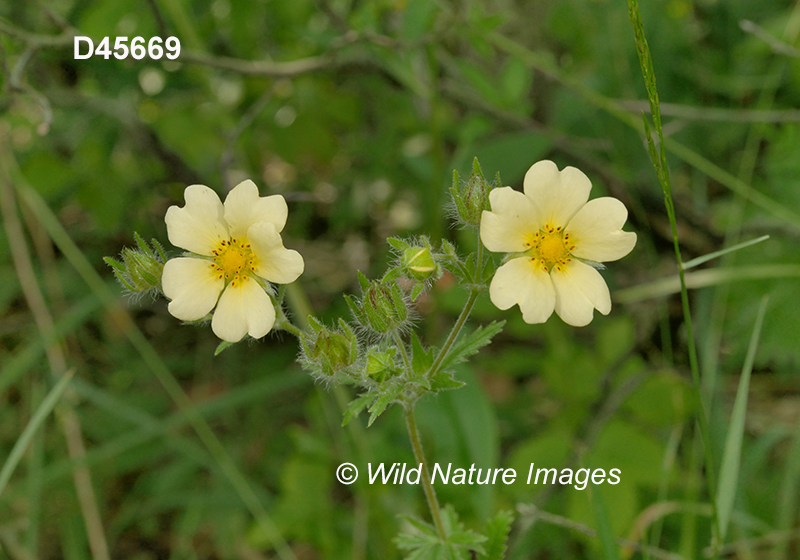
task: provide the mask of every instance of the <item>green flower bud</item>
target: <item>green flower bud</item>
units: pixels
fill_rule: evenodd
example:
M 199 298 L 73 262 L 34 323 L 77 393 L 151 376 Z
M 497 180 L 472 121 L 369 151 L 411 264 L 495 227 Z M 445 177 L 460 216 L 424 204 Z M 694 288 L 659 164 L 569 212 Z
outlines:
M 117 278 L 123 286 L 132 292 L 138 293 L 160 288 L 163 269 L 166 256 L 160 244 L 153 238 L 152 243 L 152 249 L 137 233 L 133 233 L 139 249 L 124 248 L 121 253 L 122 262 L 109 257 L 104 258 L 105 262 L 111 266 Z
M 403 252 L 402 265 L 408 276 L 416 280 L 425 280 L 436 274 L 439 268 L 429 247 L 411 247 Z
M 394 359 L 396 352 L 396 348 L 391 348 L 385 352 L 374 351 L 369 354 L 367 358 L 367 362 L 366 371 L 368 376 L 378 382 L 382 382 L 395 375 L 397 371 L 395 367 Z
M 351 381 L 353 372 L 357 369 L 356 364 L 358 360 L 358 343 L 355 335 L 349 325 L 343 319 L 339 320 L 340 329 L 331 329 L 325 326 L 313 317 L 309 317 L 310 331 L 304 332 L 300 340 L 302 351 L 299 360 L 303 367 L 318 378 L 330 381 L 346 382 Z
M 360 301 L 355 301 L 352 297 L 344 296 L 355 317 L 361 325 L 381 334 L 388 334 L 404 326 L 408 318 L 408 306 L 401 289 L 393 280 L 385 283 L 377 281 L 369 281 L 359 271 L 359 281 L 361 285 L 363 295 Z
M 489 199 L 489 193 L 491 186 L 484 177 L 478 161 L 476 157 L 473 162 L 473 170 L 465 185 L 459 185 L 458 173 L 454 172 L 453 185 L 450 190 L 459 218 L 467 225 L 478 226 L 480 223 L 482 212 L 491 209 Z
M 122 257 L 124 265 L 126 266 L 135 291 L 143 291 L 154 288 L 159 288 L 163 269 L 163 264 L 159 262 L 153 257 L 145 254 L 133 249 L 125 248 L 122 252 Z
M 319 334 L 313 347 L 312 353 L 312 357 L 319 361 L 329 375 L 332 375 L 338 371 L 351 365 L 355 362 L 354 341 L 347 336 L 337 332 L 326 331 Z

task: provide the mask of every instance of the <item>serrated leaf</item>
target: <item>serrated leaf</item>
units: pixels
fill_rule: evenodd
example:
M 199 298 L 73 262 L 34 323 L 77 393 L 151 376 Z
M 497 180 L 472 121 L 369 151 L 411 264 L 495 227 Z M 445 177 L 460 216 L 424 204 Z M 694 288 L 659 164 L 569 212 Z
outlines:
M 438 537 L 437 532 L 434 526 L 428 523 L 414 517 L 405 515 L 399 516 L 410 524 L 418 531 L 423 534 L 433 537 L 438 542 Z M 401 533 L 399 536 L 403 535 L 404 533 Z M 410 533 L 405 533 L 407 535 Z
M 506 510 L 498 512 L 486 525 L 485 533 L 487 538 L 485 543 L 483 556 L 484 560 L 503 560 L 507 548 L 506 544 L 513 520 L 513 512 Z
M 412 331 L 411 337 L 412 347 L 412 369 L 416 376 L 420 377 L 425 375 L 429 370 L 433 363 L 433 351 L 431 350 L 425 351 L 415 332 Z
M 231 346 L 235 344 L 235 343 L 230 342 L 226 341 L 221 341 L 223 342 L 220 342 L 216 349 L 214 353 L 214 356 L 216 356 Z
M 376 394 L 371 392 L 360 396 L 350 402 L 346 410 L 345 409 L 342 426 L 346 425 L 360 414 L 370 403 L 376 399 Z
M 450 372 L 444 371 L 439 371 L 433 378 L 430 383 L 430 390 L 435 391 L 454 389 L 460 388 L 466 384 L 454 378 Z
M 468 357 L 475 354 L 483 347 L 490 344 L 492 338 L 497 334 L 502 331 L 505 321 L 494 321 L 488 325 L 479 327 L 470 334 L 461 338 L 455 343 L 450 352 L 441 365 L 441 369 L 445 370 L 455 365 L 466 361 Z
M 485 536 L 465 528 L 463 524 L 459 520 L 457 513 L 451 504 L 447 504 L 441 511 L 442 523 L 444 527 L 447 543 L 457 549 L 468 550 L 472 550 L 479 553 L 484 553 L 482 543 L 486 541 Z M 453 550 L 457 557 L 457 551 Z
M 396 384 L 383 389 L 384 392 L 369 406 L 370 416 L 368 423 L 368 427 L 372 425 L 373 423 L 400 394 L 404 388 L 404 384 Z

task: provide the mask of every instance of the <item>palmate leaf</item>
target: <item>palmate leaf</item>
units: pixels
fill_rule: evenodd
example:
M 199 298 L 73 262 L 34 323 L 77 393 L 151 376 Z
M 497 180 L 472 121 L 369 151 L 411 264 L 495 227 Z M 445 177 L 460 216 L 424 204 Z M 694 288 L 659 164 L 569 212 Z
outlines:
M 441 516 L 445 537 L 444 543 L 440 538 L 434 526 L 409 516 L 402 516 L 411 525 L 394 539 L 399 550 L 410 551 L 404 560 L 465 560 L 470 557 L 470 551 L 480 554 L 485 555 L 483 544 L 488 539 L 484 536 L 463 527 L 454 508 L 449 504 L 441 510 Z
M 494 336 L 502 331 L 506 321 L 494 321 L 484 327 L 479 327 L 469 335 L 463 337 L 456 342 L 448 355 L 441 365 L 441 370 L 445 370 L 450 367 L 463 362 L 469 357 L 477 353 L 483 347 L 489 344 Z

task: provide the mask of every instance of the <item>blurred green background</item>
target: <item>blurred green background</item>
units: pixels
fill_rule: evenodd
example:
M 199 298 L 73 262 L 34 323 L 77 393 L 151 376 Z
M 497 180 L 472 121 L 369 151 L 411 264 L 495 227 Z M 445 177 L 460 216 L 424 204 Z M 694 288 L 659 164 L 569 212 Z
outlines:
M 58 376 L 74 367 L 75 377 L 52 417 L 42 424 L 0 498 L 0 553 L 15 558 L 104 558 L 142 559 L 273 558 L 277 542 L 253 516 L 263 507 L 297 559 L 400 558 L 392 539 L 403 523 L 400 514 L 427 515 L 421 487 L 365 484 L 366 463 L 414 462 L 401 414 L 392 409 L 367 430 L 363 418 L 342 429 L 340 402 L 296 365 L 296 341 L 284 332 L 213 355 L 217 342 L 209 328 L 180 326 L 160 299 L 124 297 L 101 258 L 133 245 L 133 231 L 167 242 L 163 214 L 195 182 L 223 192 L 245 178 L 255 179 L 263 195 L 281 193 L 290 203 L 285 245 L 303 253 L 307 272 L 298 280 L 314 311 L 328 322 L 348 314 L 341 293 L 357 289 L 355 270 L 378 276 L 390 258 L 386 236 L 426 234 L 471 250 L 475 236 L 450 227 L 447 191 L 454 168 L 466 177 L 477 155 L 485 173 L 519 189 L 526 168 L 542 158 L 581 168 L 593 180 L 593 195 L 619 197 L 631 211 L 627 228 L 640 235 L 635 252 L 605 271 L 615 309 L 580 330 L 552 318 L 546 325 L 526 326 L 516 309 L 503 313 L 481 298 L 471 322 L 508 319 L 506 329 L 487 350 L 457 372 L 467 387 L 420 403 L 420 426 L 429 461 L 517 468 L 517 484 L 483 487 L 437 486 L 442 503 L 453 503 L 468 527 L 479 527 L 500 508 L 517 511 L 508 559 L 601 558 L 601 541 L 581 530 L 598 526 L 588 491 L 522 484 L 528 466 L 620 468 L 622 483 L 598 488 L 614 534 L 661 549 L 652 553 L 622 549 L 619 558 L 704 558 L 710 543 L 710 493 L 695 418 L 685 327 L 674 280 L 677 270 L 663 198 L 643 142 L 641 112 L 648 108 L 626 3 L 618 0 L 473 1 L 368 0 L 65 0 L 0 3 L 0 175 L 4 208 L 0 247 L 0 457 L 5 459 Z M 660 93 L 684 261 L 768 233 L 769 240 L 690 270 L 691 299 L 714 462 L 719 466 L 738 383 L 761 296 L 771 295 L 753 367 L 732 519 L 722 553 L 733 558 L 797 559 L 800 482 L 800 110 L 800 14 L 796 5 L 774 0 L 658 0 L 641 6 Z M 73 36 L 177 36 L 183 45 L 179 61 L 73 59 Z M 418 303 L 419 327 L 429 344 L 442 341 L 466 295 L 446 276 Z M 175 389 L 179 386 L 225 448 L 229 462 L 189 425 L 196 423 Z M 334 481 L 335 467 L 346 460 L 359 466 L 363 479 L 349 487 Z M 23 271 L 11 252 L 31 258 L 33 271 Z M 44 298 L 32 305 L 33 276 Z

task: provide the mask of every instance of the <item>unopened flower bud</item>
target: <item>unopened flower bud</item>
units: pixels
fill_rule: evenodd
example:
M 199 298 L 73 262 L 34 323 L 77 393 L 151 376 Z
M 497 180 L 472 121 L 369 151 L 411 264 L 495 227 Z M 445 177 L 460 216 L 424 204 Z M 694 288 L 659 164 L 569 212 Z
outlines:
M 425 280 L 437 273 L 438 267 L 435 261 L 432 253 L 429 247 L 412 247 L 404 251 L 402 260 L 402 264 L 405 271 L 410 277 L 416 280 Z
M 117 278 L 123 286 L 132 292 L 138 293 L 160 288 L 165 259 L 163 249 L 156 240 L 152 240 L 153 248 L 149 246 L 136 232 L 134 235 L 139 249 L 124 248 L 121 253 L 122 262 L 109 257 L 104 258 L 105 262 L 111 266 Z
M 157 288 L 160 285 L 163 268 L 163 264 L 157 261 L 154 257 L 145 254 L 133 249 L 125 248 L 122 252 L 122 257 L 136 291 L 142 291 L 153 288 Z
M 408 318 L 408 307 L 401 288 L 393 281 L 387 282 L 369 281 L 359 272 L 359 280 L 361 284 L 363 296 L 360 301 L 355 301 L 351 298 L 346 298 L 356 319 L 364 326 L 380 334 L 388 334 L 403 326 Z
M 332 375 L 338 371 L 352 365 L 355 361 L 354 340 L 351 341 L 349 337 L 341 333 L 328 331 L 327 330 L 320 333 L 317 338 L 312 351 L 312 357 L 319 361 L 328 374 Z
M 355 365 L 358 360 L 358 343 L 355 335 L 350 327 L 345 321 L 340 319 L 338 329 L 330 329 L 313 317 L 309 317 L 310 330 L 303 334 L 300 340 L 302 351 L 299 360 L 303 367 L 314 375 L 327 381 L 335 380 L 341 382 L 346 382 L 357 368 Z
M 489 195 L 491 187 L 484 176 L 476 157 L 473 162 L 473 171 L 465 184 L 459 186 L 458 174 L 454 173 L 453 186 L 450 190 L 459 218 L 468 225 L 476 226 L 480 224 L 481 217 L 483 210 L 490 210 Z
M 367 375 L 376 381 L 381 382 L 393 376 L 396 372 L 394 360 L 396 352 L 396 348 L 390 348 L 387 352 L 373 351 L 368 356 L 366 369 Z

